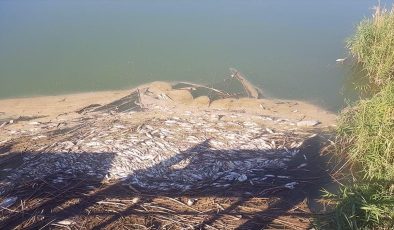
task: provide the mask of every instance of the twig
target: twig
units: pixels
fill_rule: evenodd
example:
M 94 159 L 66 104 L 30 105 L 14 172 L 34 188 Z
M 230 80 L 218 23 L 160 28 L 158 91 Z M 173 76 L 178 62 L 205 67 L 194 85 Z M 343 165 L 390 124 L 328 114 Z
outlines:
M 210 225 L 206 224 L 203 225 L 206 227 L 212 229 L 218 230 L 218 229 Z
M 225 209 L 223 206 L 218 203 L 215 203 L 218 208 L 222 211 L 226 210 Z
M 244 206 L 242 205 L 237 207 L 242 208 L 253 210 L 255 211 L 262 212 L 266 210 L 264 209 L 260 209 L 252 207 Z
M 63 228 L 70 229 L 70 230 L 72 229 L 68 226 L 63 225 L 54 223 L 52 224 L 51 225 Z
M 141 192 L 139 191 L 131 185 L 129 184 L 128 183 L 128 188 L 129 188 L 138 194 L 141 194 Z
M 47 226 L 49 225 L 57 219 L 54 219 L 50 221 L 39 229 L 39 230 L 43 229 Z
M 123 224 L 126 225 L 135 226 L 144 228 L 145 229 L 149 229 L 149 228 L 143 225 L 137 224 Z
M 166 198 L 181 205 L 186 207 L 190 209 L 199 213 L 199 214 L 203 214 L 204 213 L 187 205 L 175 199 L 168 197 L 164 197 Z
M 18 213 L 20 212 L 15 210 L 14 210 L 6 208 L 7 207 L 0 207 L 0 208 L 11 212 Z
M 156 215 L 156 219 L 157 217 L 162 218 L 165 220 L 174 222 L 180 224 L 182 226 L 186 226 L 184 225 L 191 227 L 189 228 L 194 229 L 192 225 L 185 223 L 172 219 L 171 218 L 160 215 Z
M 155 208 L 170 212 L 170 213 L 174 213 L 176 212 L 172 210 L 170 209 L 169 209 L 159 206 L 148 204 L 144 204 L 140 206 L 145 206 L 153 208 Z
M 103 201 L 99 201 L 95 203 L 100 204 L 108 204 L 113 205 L 124 206 L 128 206 L 125 204 L 117 202 Z
M 270 188 L 266 189 L 265 189 L 258 194 L 261 195 L 267 192 L 274 191 L 278 189 L 282 189 L 286 187 L 283 186 L 277 186 L 275 187 Z

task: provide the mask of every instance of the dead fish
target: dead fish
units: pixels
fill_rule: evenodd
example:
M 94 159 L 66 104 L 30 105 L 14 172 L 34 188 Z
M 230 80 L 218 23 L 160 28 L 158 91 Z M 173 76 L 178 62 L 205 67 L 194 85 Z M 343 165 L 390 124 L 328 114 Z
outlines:
M 194 205 L 197 200 L 198 199 L 193 198 L 189 198 L 187 201 L 187 205 L 190 206 Z
M 299 127 L 311 127 L 321 124 L 321 122 L 316 120 L 306 120 L 304 121 L 300 121 L 295 124 Z
M 167 125 L 172 125 L 177 123 L 177 121 L 173 120 L 166 120 L 164 123 Z
M 94 142 L 90 142 L 85 145 L 88 146 L 90 147 L 93 146 L 100 146 L 101 144 L 101 143 L 93 141 Z
M 271 146 L 274 150 L 276 148 L 276 144 L 274 140 L 272 140 L 271 142 Z
M 48 136 L 43 135 L 39 135 L 37 136 L 32 138 L 32 140 L 35 140 L 47 137 Z
M 297 165 L 297 169 L 303 168 L 303 167 L 307 166 L 307 163 L 304 163 L 300 164 L 298 167 Z
M 274 131 L 268 128 L 266 128 L 266 131 L 270 133 L 271 134 L 275 133 L 274 132 Z
M 277 178 L 285 179 L 289 179 L 291 177 L 289 176 L 284 176 L 278 175 Z
M 240 175 L 237 179 L 239 182 L 243 182 L 247 180 L 248 179 L 246 175 L 244 174 Z
M 285 187 L 292 190 L 293 189 L 294 189 L 297 184 L 300 184 L 297 182 L 291 182 L 284 185 L 284 187 Z
M 1 203 L 0 201 L 0 208 L 7 208 L 11 206 L 16 202 L 18 198 L 16 197 L 7 197 L 9 198 L 5 198 Z
M 66 220 L 68 219 L 64 220 L 63 220 L 56 222 L 56 224 L 66 226 L 71 225 L 76 223 L 70 220 Z
M 124 129 L 127 128 L 123 125 L 117 124 L 113 126 L 115 127 L 114 128 L 120 129 Z

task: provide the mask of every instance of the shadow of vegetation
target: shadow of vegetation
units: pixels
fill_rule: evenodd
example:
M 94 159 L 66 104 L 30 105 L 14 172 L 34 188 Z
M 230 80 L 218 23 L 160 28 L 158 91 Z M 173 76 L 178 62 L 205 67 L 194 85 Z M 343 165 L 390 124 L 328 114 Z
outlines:
M 164 228 L 160 222 L 151 217 L 155 212 L 142 213 L 137 210 L 141 203 L 148 202 L 156 197 L 164 196 L 176 199 L 182 196 L 193 197 L 199 199 L 206 197 L 228 198 L 234 201 L 229 207 L 202 213 L 209 216 L 197 225 L 192 226 L 196 229 L 205 229 L 213 224 L 225 215 L 243 215 L 237 229 L 263 229 L 273 225 L 277 218 L 283 216 L 290 216 L 294 218 L 307 218 L 312 214 L 299 209 L 298 205 L 303 202 L 307 202 L 320 196 L 320 188 L 331 181 L 327 171 L 326 159 L 320 156 L 321 142 L 319 136 L 307 139 L 300 148 L 300 152 L 288 162 L 286 169 L 277 169 L 266 167 L 249 171 L 245 181 L 231 180 L 226 187 L 216 187 L 212 185 L 224 178 L 218 177 L 211 181 L 199 181 L 198 186 L 192 186 L 188 191 L 183 191 L 178 188 L 165 191 L 144 188 L 135 184 L 127 185 L 136 176 L 151 173 L 165 172 L 179 175 L 179 182 L 190 176 L 190 172 L 195 172 L 199 167 L 202 173 L 210 170 L 205 168 L 202 154 L 209 146 L 209 140 L 202 142 L 187 150 L 150 168 L 137 171 L 130 175 L 127 180 L 109 184 L 94 176 L 89 176 L 87 172 L 71 176 L 65 172 L 67 168 L 52 173 L 45 178 L 33 181 L 15 182 L 20 185 L 2 197 L 13 196 L 18 197 L 18 202 L 9 208 L 1 211 L 3 216 L 0 223 L 0 229 L 28 228 L 32 229 L 51 228 L 53 223 L 75 217 L 86 216 L 96 216 L 100 219 L 96 222 L 84 223 L 78 223 L 89 229 L 108 229 L 120 219 L 132 215 L 141 216 L 146 220 L 142 225 L 155 229 Z M 283 150 L 260 151 L 232 149 L 233 150 L 210 150 L 209 153 L 221 157 L 223 161 L 237 156 L 241 162 L 246 156 L 250 158 L 263 155 L 270 159 L 280 156 Z M 98 211 L 88 209 L 104 199 L 125 199 L 136 196 L 141 197 L 138 201 L 121 211 L 114 213 L 107 210 Z M 25 153 L 15 153 L 21 157 L 35 155 L 39 157 L 50 157 L 56 155 L 68 155 L 77 162 L 82 158 L 98 159 L 103 162 L 110 161 L 116 157 L 114 153 Z M 256 197 L 267 198 L 267 207 L 259 211 L 245 214 L 239 211 L 239 207 Z M 158 174 L 154 177 L 141 182 L 148 184 L 170 183 L 174 180 L 165 173 Z M 202 214 L 189 209 L 180 213 L 169 213 L 169 215 L 185 215 L 190 217 Z M 188 158 L 190 163 L 183 168 L 173 170 L 172 166 Z M 103 164 L 101 170 L 103 174 L 110 172 L 110 164 Z M 297 182 L 293 188 L 285 185 L 292 182 Z M 24 204 L 26 200 L 30 200 L 29 205 Z M 302 168 L 299 164 L 307 162 Z M 266 175 L 281 175 L 271 177 Z M 60 176 L 62 181 L 56 181 Z

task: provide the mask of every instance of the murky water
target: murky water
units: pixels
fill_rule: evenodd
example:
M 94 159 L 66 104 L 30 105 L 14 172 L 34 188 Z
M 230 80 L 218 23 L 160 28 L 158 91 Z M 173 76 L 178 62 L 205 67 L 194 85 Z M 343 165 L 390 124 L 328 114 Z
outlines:
M 240 70 L 255 84 L 262 88 L 267 95 L 275 97 L 308 100 L 332 110 L 338 110 L 343 104 L 344 98 L 342 94 L 349 68 L 335 63 L 336 59 L 346 56 L 345 39 L 352 34 L 357 23 L 372 12 L 371 7 L 377 2 L 372 0 L 337 0 L 323 1 L 301 0 L 271 0 L 261 1 L 209 0 L 189 1 L 185 0 L 95 1 L 35 1 L 0 1 L 0 98 L 126 88 L 154 80 L 186 80 L 210 84 L 222 81 L 228 74 L 228 67 L 234 67 Z M 391 5 L 392 0 L 382 4 Z

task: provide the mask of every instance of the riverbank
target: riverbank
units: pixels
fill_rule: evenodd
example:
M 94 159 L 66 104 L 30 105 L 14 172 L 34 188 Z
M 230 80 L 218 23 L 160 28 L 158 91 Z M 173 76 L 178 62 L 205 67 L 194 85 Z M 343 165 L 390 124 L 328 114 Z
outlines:
M 201 97 L 193 98 L 189 91 L 173 89 L 170 83 L 162 82 L 155 82 L 150 84 L 139 86 L 142 90 L 148 88 L 158 94 L 163 93 L 167 93 L 172 98 L 166 101 L 167 106 L 181 110 L 188 107 L 192 109 L 193 107 L 198 109 L 202 108 L 235 110 L 242 110 L 260 115 L 275 116 L 282 118 L 291 118 L 296 121 L 315 119 L 321 122 L 320 126 L 330 126 L 335 125 L 336 114 L 326 111 L 320 107 L 306 102 L 294 100 L 268 99 L 251 99 L 245 98 L 237 99 L 229 98 L 231 99 L 216 100 L 212 102 L 206 97 Z M 130 94 L 135 89 L 126 90 L 104 91 L 83 93 L 69 94 L 53 96 L 41 96 L 25 98 L 6 99 L 0 100 L 0 117 L 5 118 L 16 119 L 21 116 L 34 117 L 41 117 L 40 120 L 44 121 L 52 119 L 60 115 L 72 114 L 79 110 L 92 104 L 107 104 Z M 161 101 L 159 104 L 164 105 Z
M 75 228 L 84 227 L 121 228 L 125 226 L 143 228 L 210 228 L 225 229 L 278 226 L 290 229 L 307 229 L 311 227 L 310 218 L 316 210 L 311 207 L 313 203 L 317 204 L 321 186 L 330 182 L 324 158 L 320 156 L 320 148 L 327 140 L 327 132 L 335 123 L 335 115 L 304 102 L 272 99 L 225 98 L 211 101 L 207 96 L 193 97 L 189 89 L 174 89 L 169 83 L 155 82 L 130 91 L 69 95 L 0 101 L 4 114 L 13 117 L 2 124 L 0 137 L 1 197 L 2 214 L 1 226 L 31 228 L 46 226 Z M 3 105 L 15 105 L 12 109 Z

